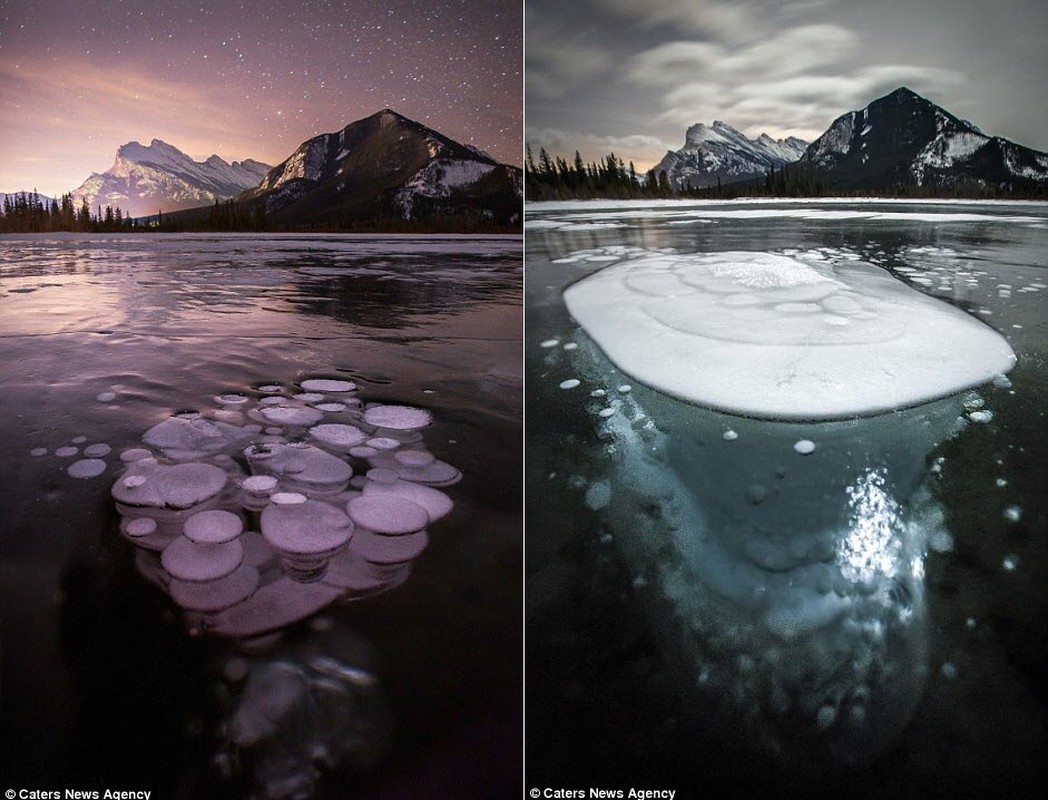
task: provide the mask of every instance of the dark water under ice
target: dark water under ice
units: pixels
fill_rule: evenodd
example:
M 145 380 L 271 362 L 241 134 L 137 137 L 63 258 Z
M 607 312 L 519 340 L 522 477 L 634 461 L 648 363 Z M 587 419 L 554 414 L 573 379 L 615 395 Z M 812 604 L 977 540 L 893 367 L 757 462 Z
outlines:
M 753 203 L 537 204 L 528 208 L 525 315 L 527 786 L 676 789 L 678 797 L 1035 796 L 1044 782 L 1048 740 L 1048 532 L 1046 524 L 1048 345 L 1048 211 L 1043 204 Z M 617 370 L 570 318 L 560 296 L 567 285 L 610 263 L 667 247 L 681 253 L 739 250 L 818 253 L 832 263 L 857 260 L 880 266 L 915 288 L 965 310 L 1006 337 L 1018 357 L 1008 383 L 990 384 L 899 413 L 831 423 L 766 423 L 689 405 L 653 392 Z M 792 449 L 800 439 L 817 443 L 807 457 Z
M 349 236 L 40 236 L 0 237 L 0 421 L 5 449 L 0 475 L 0 773 L 5 787 L 153 790 L 153 797 L 293 796 L 296 775 L 311 771 L 316 797 L 420 796 L 411 787 L 488 796 L 518 785 L 520 766 L 520 420 L 521 240 L 512 238 Z M 189 634 L 179 609 L 134 569 L 134 548 L 119 536 L 110 488 L 122 469 L 118 453 L 139 444 L 146 429 L 177 412 L 213 408 L 215 395 L 241 392 L 256 398 L 261 384 L 281 384 L 289 394 L 295 382 L 311 376 L 355 381 L 362 399 L 427 407 L 436 420 L 424 433 L 431 452 L 464 472 L 463 482 L 446 490 L 457 506 L 436 528 L 406 582 L 389 592 L 332 606 L 284 631 L 281 640 L 247 655 L 233 641 Z M 291 681 L 311 680 L 311 698 L 252 754 L 231 752 L 225 734 L 242 694 L 244 666 L 258 676 L 252 692 L 274 697 Z M 70 477 L 59 447 L 110 444 L 105 473 L 89 480 Z M 297 743 L 317 740 L 307 769 Z

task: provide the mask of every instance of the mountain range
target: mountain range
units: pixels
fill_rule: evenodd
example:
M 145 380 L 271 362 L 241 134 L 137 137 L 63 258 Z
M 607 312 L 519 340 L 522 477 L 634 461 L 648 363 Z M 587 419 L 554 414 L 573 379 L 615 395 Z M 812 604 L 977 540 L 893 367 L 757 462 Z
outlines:
M 256 216 L 262 208 L 270 225 L 293 227 L 350 227 L 408 221 L 424 224 L 432 222 L 470 227 L 469 220 L 508 226 L 519 224 L 522 198 L 522 170 L 500 163 L 483 151 L 462 144 L 390 109 L 385 109 L 334 132 L 318 135 L 301 144 L 288 158 L 275 167 L 250 159 L 228 163 L 216 154 L 199 163 L 175 147 L 155 138 L 147 147 L 133 140 L 119 148 L 112 168 L 92 175 L 71 193 L 78 208 L 84 200 L 92 210 L 107 206 L 122 208 L 126 217 L 155 217 L 161 212 L 166 220 L 194 224 L 217 202 L 234 203 L 241 218 Z
M 701 188 L 747 180 L 800 159 L 809 143 L 793 137 L 776 140 L 764 133 L 752 140 L 727 123 L 718 120 L 710 127 L 700 123 L 687 128 L 684 147 L 677 151 L 668 151 L 655 168 L 655 174 L 665 170 L 670 185 L 676 189 Z
M 752 140 L 725 122 L 717 121 L 710 127 L 700 124 L 688 128 L 683 149 L 667 152 L 654 171 L 665 171 L 670 184 L 676 191 L 749 181 L 793 163 L 831 191 L 904 191 L 916 188 L 931 193 L 963 190 L 1001 194 L 1020 193 L 1042 193 L 1048 189 L 1048 155 L 983 131 L 903 86 L 864 107 L 838 117 L 823 134 L 810 144 L 798 139 L 773 140 L 764 133 Z

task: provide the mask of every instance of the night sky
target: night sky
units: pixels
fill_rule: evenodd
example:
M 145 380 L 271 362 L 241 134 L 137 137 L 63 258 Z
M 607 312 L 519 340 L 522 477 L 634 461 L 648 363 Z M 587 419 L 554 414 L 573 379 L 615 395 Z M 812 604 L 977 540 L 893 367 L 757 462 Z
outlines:
M 74 189 L 91 173 L 108 170 L 121 143 L 161 139 L 200 161 L 215 153 L 228 161 L 252 158 L 275 165 L 290 155 L 301 142 L 389 107 L 461 142 L 482 148 L 503 162 L 520 165 L 522 118 L 522 10 L 520 0 L 385 0 L 381 2 L 309 0 L 255 0 L 240 2 L 164 0 L 0 0 L 0 191 L 38 190 L 50 196 Z
M 680 149 L 689 125 L 722 120 L 750 135 L 795 136 L 810 140 L 824 132 L 834 119 L 904 85 L 985 131 L 1048 152 L 1048 3 L 1040 0 L 657 0 L 526 0 L 526 138 L 537 154 L 540 144 L 570 160 L 576 147 L 591 161 L 610 151 L 646 169 L 669 149 Z

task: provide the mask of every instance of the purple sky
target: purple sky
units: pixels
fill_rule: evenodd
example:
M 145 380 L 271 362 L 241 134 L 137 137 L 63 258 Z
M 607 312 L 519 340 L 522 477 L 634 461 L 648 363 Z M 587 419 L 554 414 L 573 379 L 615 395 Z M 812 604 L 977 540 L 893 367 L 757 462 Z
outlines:
M 291 154 L 302 141 L 389 107 L 461 142 L 478 146 L 505 163 L 521 164 L 522 98 L 522 10 L 520 0 L 385 0 L 381 2 L 346 2 L 342 0 L 262 0 L 241 2 L 117 0 L 0 0 L 0 191 L 37 190 L 54 195 L 76 188 L 90 173 L 108 170 L 121 143 L 162 139 L 200 161 L 214 153 L 229 161 L 252 158 L 275 165 Z

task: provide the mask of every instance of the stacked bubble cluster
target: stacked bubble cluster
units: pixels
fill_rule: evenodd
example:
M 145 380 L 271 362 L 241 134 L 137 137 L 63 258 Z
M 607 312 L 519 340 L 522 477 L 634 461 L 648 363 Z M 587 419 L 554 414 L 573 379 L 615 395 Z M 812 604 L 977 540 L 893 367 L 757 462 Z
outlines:
M 429 410 L 410 406 L 362 402 L 352 381 L 316 378 L 301 381 L 297 390 L 274 384 L 257 387 L 255 400 L 243 393 L 215 396 L 215 406 L 207 411 L 180 413 L 157 424 L 143 435 L 144 447 L 125 450 L 120 459 L 128 465 L 112 487 L 123 536 L 137 547 L 136 562 L 139 572 L 165 590 L 189 615 L 192 629 L 246 638 L 275 631 L 345 597 L 361 597 L 390 589 L 406 581 L 413 561 L 427 547 L 429 526 L 452 511 L 453 501 L 440 489 L 460 481 L 460 471 L 427 451 L 422 431 L 433 422 Z

